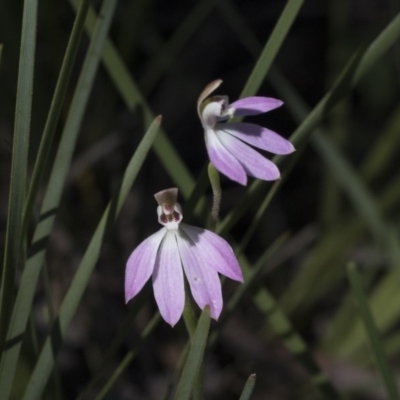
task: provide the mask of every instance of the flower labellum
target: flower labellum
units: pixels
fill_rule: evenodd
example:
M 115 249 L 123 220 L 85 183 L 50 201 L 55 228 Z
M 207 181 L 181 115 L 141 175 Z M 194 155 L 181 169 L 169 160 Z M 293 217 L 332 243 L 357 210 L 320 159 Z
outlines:
M 125 298 L 126 302 L 133 298 L 143 287 L 152 274 L 154 295 L 161 314 L 165 321 L 174 326 L 182 315 L 185 300 L 184 271 L 194 299 L 202 310 L 207 304 L 211 310 L 211 317 L 217 320 L 222 310 L 223 302 L 218 272 L 236 281 L 244 282 L 240 267 L 231 247 L 226 241 L 213 232 L 181 223 L 183 217 L 181 207 L 177 202 L 178 189 L 172 188 L 154 194 L 159 205 L 157 209 L 158 219 L 163 228 L 142 242 L 133 252 L 127 261 L 125 277 Z
M 255 96 L 243 98 L 229 105 L 228 96 L 208 96 L 220 86 L 222 80 L 217 80 L 210 83 L 202 92 L 198 100 L 197 108 L 205 133 L 206 146 L 210 160 L 217 170 L 231 179 L 243 185 L 247 185 L 247 175 L 268 181 L 279 179 L 280 174 L 276 165 L 249 146 L 250 145 L 274 154 L 284 155 L 292 153 L 295 149 L 290 142 L 271 130 L 252 123 L 238 123 L 226 122 L 229 118 L 255 115 L 265 113 L 281 106 L 283 102 L 273 98 Z

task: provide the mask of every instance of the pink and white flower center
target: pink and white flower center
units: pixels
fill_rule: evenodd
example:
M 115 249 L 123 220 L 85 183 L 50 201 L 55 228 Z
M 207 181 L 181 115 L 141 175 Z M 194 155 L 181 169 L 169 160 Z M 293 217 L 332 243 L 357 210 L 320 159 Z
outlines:
M 207 103 L 204 107 L 202 113 L 202 124 L 205 129 L 213 129 L 218 122 L 224 121 L 232 117 L 235 111 L 233 108 L 229 108 L 229 102 L 227 96 L 215 96 L 208 99 Z
M 167 230 L 176 230 L 179 228 L 179 224 L 183 218 L 182 213 L 181 206 L 177 203 L 173 204 L 165 202 L 161 204 L 157 209 L 158 219 L 159 223 L 166 227 Z

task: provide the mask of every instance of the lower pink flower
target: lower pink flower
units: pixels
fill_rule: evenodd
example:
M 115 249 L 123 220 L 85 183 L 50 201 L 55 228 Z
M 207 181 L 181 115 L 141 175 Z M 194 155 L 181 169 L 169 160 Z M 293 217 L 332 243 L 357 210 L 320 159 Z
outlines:
M 211 317 L 217 320 L 222 310 L 223 302 L 218 272 L 236 281 L 243 282 L 242 272 L 230 245 L 222 238 L 210 231 L 181 223 L 182 217 L 182 211 L 180 205 L 176 202 L 178 189 L 173 188 L 157 193 L 155 197 L 159 205 L 157 209 L 158 220 L 164 227 L 141 243 L 129 257 L 126 268 L 125 281 L 125 298 L 126 302 L 133 298 L 143 287 L 152 274 L 153 287 L 155 298 L 161 314 L 165 321 L 174 326 L 182 315 L 185 300 L 184 285 L 184 271 L 194 299 L 202 310 L 207 304 L 211 310 Z

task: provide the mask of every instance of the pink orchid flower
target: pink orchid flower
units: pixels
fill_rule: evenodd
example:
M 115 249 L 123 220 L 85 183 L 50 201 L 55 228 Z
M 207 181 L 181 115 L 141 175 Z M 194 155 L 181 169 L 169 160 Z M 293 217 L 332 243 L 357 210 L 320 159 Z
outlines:
M 227 96 L 219 96 L 207 97 L 221 85 L 222 80 L 217 80 L 210 83 L 201 94 L 198 101 L 198 111 L 205 133 L 206 146 L 210 160 L 217 170 L 231 179 L 243 185 L 247 185 L 247 175 L 268 181 L 276 180 L 280 177 L 280 173 L 276 165 L 249 146 L 250 145 L 274 154 L 285 155 L 291 153 L 295 150 L 290 142 L 271 130 L 252 123 L 226 122 L 229 118 L 255 115 L 265 113 L 281 106 L 283 102 L 274 98 L 262 97 L 246 97 L 230 104 Z
M 173 188 L 154 194 L 159 205 L 157 209 L 158 219 L 163 228 L 142 242 L 133 252 L 127 261 L 125 279 L 125 298 L 127 302 L 139 293 L 152 274 L 154 295 L 162 317 L 172 326 L 176 325 L 182 314 L 185 300 L 184 271 L 194 299 L 202 310 L 208 304 L 211 310 L 211 317 L 217 320 L 222 310 L 223 302 L 218 272 L 236 281 L 244 282 L 241 269 L 230 245 L 222 238 L 210 231 L 181 223 L 183 217 L 181 207 L 177 202 L 178 189 Z

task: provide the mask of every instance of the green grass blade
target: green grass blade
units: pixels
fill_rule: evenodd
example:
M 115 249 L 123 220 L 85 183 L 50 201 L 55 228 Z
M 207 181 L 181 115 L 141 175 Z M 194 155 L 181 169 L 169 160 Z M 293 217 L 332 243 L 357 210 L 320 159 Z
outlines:
M 254 287 L 259 281 L 261 274 L 265 269 L 269 259 L 278 251 L 288 238 L 288 234 L 283 234 L 274 241 L 263 253 L 252 268 L 246 268 L 246 264 L 247 260 L 241 255 L 238 256 L 239 263 L 242 265 L 242 260 L 245 266 L 242 270 L 244 278 L 244 283 L 240 285 L 224 307 L 224 312 L 220 318 L 218 327 L 214 329 L 210 339 L 210 344 L 213 345 L 220 330 L 225 323 L 233 313 L 239 304 L 247 295 L 251 294 Z M 235 253 L 238 254 L 238 253 L 235 245 Z
M 200 0 L 185 18 L 182 24 L 178 27 L 173 35 L 170 39 L 149 63 L 141 82 L 141 86 L 144 94 L 147 95 L 152 92 L 165 73 L 171 68 L 182 49 L 185 47 L 193 36 L 198 30 L 205 19 L 220 0 Z
M 400 34 L 400 13 L 366 49 L 363 56 L 356 52 L 348 64 L 343 70 L 337 81 L 330 91 L 323 97 L 317 105 L 303 121 L 292 135 L 290 139 L 297 147 L 306 143 L 314 130 L 322 120 L 324 115 L 330 110 L 337 101 L 352 89 L 374 64 L 379 58 L 379 56 L 389 49 L 393 45 Z M 259 180 L 255 180 L 248 188 L 244 195 L 240 199 L 237 207 L 233 210 L 221 221 L 218 232 L 228 232 L 253 204 L 252 199 L 258 195 L 265 184 Z M 240 25 L 247 45 L 251 45 L 250 51 L 253 54 L 257 46 L 254 36 L 251 32 L 247 30 L 245 25 Z M 278 156 L 272 160 L 278 165 L 282 162 L 282 157 Z
M 355 208 L 368 222 L 377 239 L 382 243 L 387 242 L 387 227 L 374 198 L 357 175 L 355 171 L 349 164 L 342 154 L 336 149 L 331 141 L 325 134 L 322 129 L 316 129 L 314 134 L 311 139 L 313 144 L 319 153 L 321 158 L 328 166 L 332 173 L 351 199 Z M 275 88 L 285 101 L 287 106 L 294 117 L 298 121 L 302 121 L 309 111 L 307 106 L 287 80 L 276 69 L 271 75 L 271 79 L 274 83 Z
M 76 400 L 83 400 L 90 397 L 90 393 L 104 378 L 104 374 L 108 369 L 109 363 L 111 363 L 113 358 L 121 346 L 124 340 L 132 331 L 132 326 L 137 315 L 147 301 L 150 293 L 148 286 L 147 286 L 127 305 L 128 311 L 115 337 L 112 342 L 108 347 L 105 355 L 102 360 L 101 365 L 80 393 Z
M 157 312 L 152 318 L 143 331 L 135 349 L 130 350 L 125 356 L 121 362 L 118 366 L 114 371 L 112 375 L 107 381 L 102 388 L 99 394 L 95 398 L 95 400 L 100 400 L 104 399 L 114 385 L 122 374 L 130 364 L 133 360 L 137 354 L 140 346 L 146 338 L 150 336 L 154 331 L 158 325 L 161 320 L 160 314 Z
M 363 54 L 358 67 L 354 75 L 352 82 L 353 85 L 357 84 L 359 80 L 363 78 L 370 68 L 375 64 L 377 60 L 381 59 L 386 52 L 397 40 L 400 34 L 400 12 L 397 15 L 368 47 L 366 51 Z
M 345 67 L 330 91 L 326 94 L 292 135 L 292 141 L 296 144 L 304 141 L 312 132 L 329 110 L 346 94 L 353 88 L 368 71 L 381 57 L 396 41 L 400 35 L 400 13 L 387 25 L 378 36 L 363 52 L 359 51 L 356 52 Z
M 372 290 L 369 296 L 370 311 L 378 331 L 384 333 L 398 321 L 400 311 L 399 309 L 400 293 L 398 289 L 400 285 L 400 276 L 397 271 L 391 269 L 378 283 Z M 365 344 L 365 337 L 363 336 L 364 324 L 361 318 L 355 318 L 353 313 L 347 324 L 347 329 L 338 340 L 338 342 L 334 348 L 335 353 L 342 357 L 349 358 Z M 376 270 L 372 278 L 376 281 Z
M 400 136 L 398 128 L 400 124 L 400 106 L 397 107 L 389 118 L 384 129 L 379 134 L 376 141 L 371 148 L 370 153 L 366 156 L 360 169 L 360 173 L 368 182 L 378 178 L 379 176 L 390 163 L 396 155 L 396 150 L 400 144 Z
M 369 308 L 366 296 L 363 289 L 361 277 L 354 264 L 348 265 L 348 276 L 355 299 L 357 305 L 364 324 L 365 330 L 375 357 L 376 363 L 381 375 L 387 391 L 388 396 L 392 400 L 397 400 L 400 398 L 398 392 L 396 382 L 389 366 L 384 349 L 377 330 L 376 326 Z
M 388 248 L 390 247 L 387 225 L 382 215 L 377 202 L 358 176 L 356 172 L 324 133 L 322 129 L 316 129 L 314 134 L 311 139 L 321 158 L 327 165 L 339 184 L 347 194 L 354 206 L 354 208 L 368 223 L 371 231 L 375 236 L 378 242 Z M 286 79 L 276 69 L 271 72 L 271 79 L 277 91 L 284 100 L 291 113 L 297 121 L 301 121 L 308 112 L 308 107 Z M 314 276 L 320 270 L 325 268 L 324 263 L 319 263 L 319 267 L 303 269 L 300 274 L 307 275 L 307 279 L 299 277 L 294 280 L 291 287 L 286 293 L 283 303 L 287 308 L 289 300 L 292 305 L 300 305 L 300 293 L 313 293 L 308 289 L 316 277 Z M 291 295 L 296 292 L 296 296 Z
M 22 29 L 16 101 L 12 158 L 7 224 L 0 296 L 0 348 L 2 353 L 10 318 L 14 297 L 15 273 L 17 264 L 21 259 L 22 230 L 21 230 L 23 206 L 25 198 L 25 191 L 28 160 L 28 152 L 32 101 L 36 39 L 37 10 L 38 4 L 37 0 L 24 1 L 22 24 Z
M 210 310 L 207 305 L 203 310 L 199 319 L 198 325 L 194 334 L 191 347 L 182 373 L 174 399 L 177 400 L 189 400 L 191 396 L 194 384 L 202 363 L 207 342 L 207 339 L 211 320 L 210 315 Z
M 155 118 L 146 102 L 118 52 L 112 42 L 108 39 L 105 44 L 103 51 L 102 58 L 104 64 L 115 86 L 130 111 L 136 107 L 141 106 L 144 111 L 144 118 L 147 125 Z M 153 148 L 170 177 L 180 190 L 180 192 L 184 198 L 188 198 L 194 187 L 195 181 L 190 172 L 173 146 L 171 142 L 162 129 L 154 143 Z M 97 18 L 92 7 L 89 10 L 86 26 L 89 35 L 93 34 L 94 23 Z M 77 7 L 77 0 L 70 0 L 75 10 Z
M 181 376 L 182 371 L 187 358 L 188 353 L 190 348 L 190 344 L 191 343 L 187 342 L 179 357 L 179 359 L 174 370 L 173 374 L 170 378 L 168 384 L 164 393 L 160 400 L 168 400 L 172 398 L 172 394 L 180 376 Z
M 304 1 L 305 0 L 289 0 L 286 5 L 280 17 L 255 66 L 250 76 L 249 77 L 240 97 L 244 97 L 254 95 L 258 90 L 261 85 L 281 46 L 297 16 Z
M 258 309 L 263 313 L 270 327 L 278 339 L 282 340 L 286 347 L 306 370 L 309 374 L 312 382 L 317 391 L 326 399 L 340 399 L 341 396 L 332 385 L 327 377 L 317 364 L 305 341 L 293 326 L 291 322 L 283 312 L 274 298 L 265 288 L 260 288 L 253 297 L 253 300 Z M 252 269 L 243 255 L 241 258 L 241 265 L 244 276 L 250 276 Z
M 253 392 L 255 386 L 256 380 L 256 374 L 251 374 L 247 380 L 244 388 L 239 399 L 240 400 L 249 400 Z
M 312 137 L 312 142 L 322 159 L 328 166 L 331 172 L 335 177 L 339 185 L 341 185 L 354 205 L 354 209 L 363 217 L 368 224 L 378 243 L 389 247 L 388 227 L 381 214 L 375 200 L 372 195 L 359 178 L 354 170 L 328 137 L 320 131 Z
M 162 117 L 158 117 L 149 128 L 140 144 L 134 154 L 127 168 L 123 178 L 120 190 L 107 207 L 98 225 L 86 251 L 65 297 L 61 305 L 59 314 L 57 320 L 53 326 L 50 335 L 46 340 L 29 382 L 23 400 L 29 400 L 37 399 L 39 398 L 51 372 L 54 362 L 54 356 L 61 345 L 62 339 L 69 324 L 74 315 L 85 290 L 100 253 L 106 234 L 119 213 L 126 198 L 132 186 L 149 150 L 155 139 Z
M 81 0 L 78 13 L 76 17 L 71 35 L 68 44 L 63 62 L 49 113 L 46 122 L 34 168 L 31 179 L 23 214 L 22 232 L 26 232 L 32 213 L 34 203 L 40 183 L 43 177 L 44 172 L 47 167 L 49 153 L 65 96 L 68 87 L 73 66 L 82 34 L 90 0 Z
M 12 384 L 22 339 L 26 326 L 36 286 L 45 257 L 47 241 L 53 226 L 56 212 L 62 194 L 63 186 L 69 167 L 80 126 L 95 76 L 99 63 L 99 58 L 111 21 L 111 15 L 117 0 L 107 0 L 105 9 L 107 13 L 103 11 L 96 30 L 96 34 L 90 44 L 73 99 L 50 178 L 49 185 L 44 198 L 39 222 L 33 237 L 33 241 L 25 268 L 23 272 L 7 335 L 6 348 L 0 366 L 0 392 L 7 398 Z

